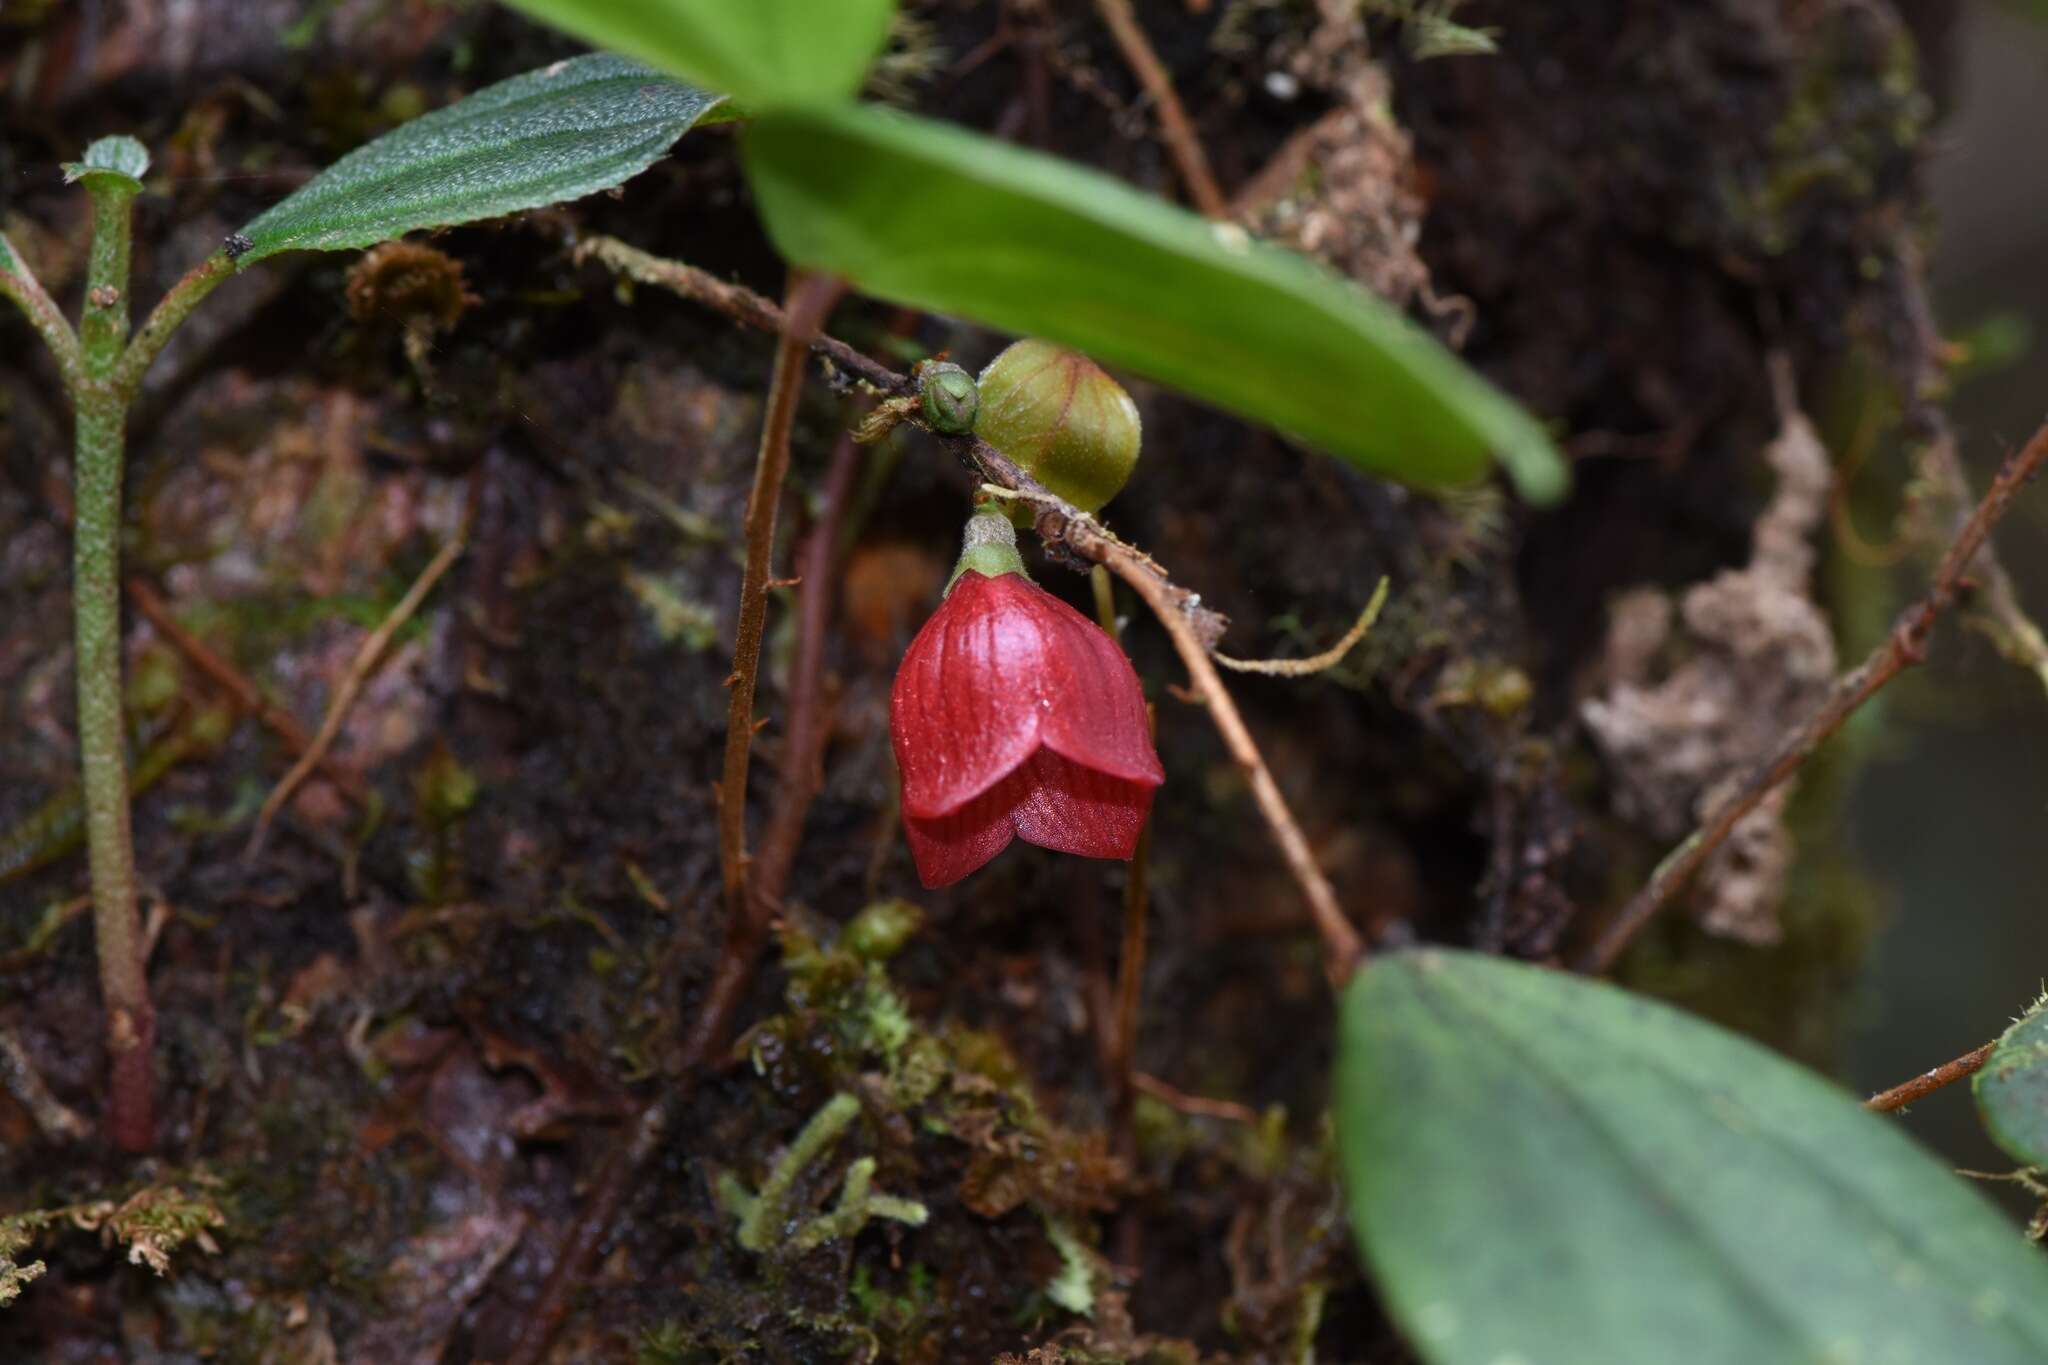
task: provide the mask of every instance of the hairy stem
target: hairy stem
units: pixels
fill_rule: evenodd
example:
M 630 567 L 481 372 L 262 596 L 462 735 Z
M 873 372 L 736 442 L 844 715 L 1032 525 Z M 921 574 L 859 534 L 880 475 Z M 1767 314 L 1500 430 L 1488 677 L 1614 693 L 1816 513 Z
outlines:
M 131 206 L 135 182 L 109 176 L 91 178 L 94 236 L 81 323 L 82 377 L 73 391 L 75 413 L 73 598 L 79 742 L 96 939 L 111 1069 L 108 1129 L 115 1142 L 129 1151 L 145 1151 L 154 1140 L 153 1051 L 155 1020 L 146 978 L 146 951 L 137 906 L 123 723 L 119 557 L 127 401 L 111 378 L 127 336 Z
M 68 395 L 75 392 L 82 376 L 82 355 L 76 334 L 34 274 L 19 257 L 4 235 L 0 235 L 0 295 L 13 301 L 42 338 L 54 358 Z
M 139 390 L 142 378 L 173 333 L 214 288 L 234 273 L 232 259 L 222 250 L 194 267 L 161 299 L 111 368 L 110 380 L 125 401 L 131 401 Z

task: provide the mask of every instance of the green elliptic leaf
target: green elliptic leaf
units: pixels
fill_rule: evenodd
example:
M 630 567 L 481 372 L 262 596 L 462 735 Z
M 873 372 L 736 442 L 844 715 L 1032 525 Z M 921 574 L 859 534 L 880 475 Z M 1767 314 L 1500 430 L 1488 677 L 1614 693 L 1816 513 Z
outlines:
M 1756 1045 L 1670 1008 L 1596 982 L 1464 952 L 1425 949 L 1378 959 L 1346 988 L 1335 1083 L 1337 1139 L 1354 1231 L 1393 1317 L 1431 1365 L 1946 1365 L 2035 1365 L 2048 1359 L 2048 1263 L 1965 1182 L 1838 1088 Z
M 639 58 L 676 75 L 764 107 L 829 101 L 854 95 L 886 36 L 895 0 L 509 0 L 516 8 L 592 43 Z
M 1988 1059 L 1973 1079 L 1973 1089 L 1981 1120 L 1990 1136 L 2010 1155 L 2029 1166 L 2048 1167 L 2048 1012 L 2037 1009 L 2012 1026 L 1999 1040 Z
M 446 108 L 427 114 L 352 152 L 243 228 L 230 244 L 240 266 L 292 249 L 345 249 L 372 245 L 417 229 L 470 222 L 566 201 L 614 187 L 647 168 L 722 99 L 612 54 L 593 54 L 570 59 L 490 86 Z
M 149 153 L 141 142 L 130 136 L 118 135 L 98 139 L 88 146 L 80 161 L 63 163 L 64 182 L 69 184 L 90 178 L 91 184 L 102 184 L 138 192 L 143 188 L 141 180 L 150 163 Z
M 1372 472 L 1424 485 L 1454 485 L 1474 480 L 1498 457 L 1530 501 L 1551 502 L 1567 487 L 1566 467 L 1534 419 L 1389 306 L 1303 257 L 1253 242 L 1235 226 L 1214 224 L 1101 174 L 948 126 L 863 106 L 845 107 L 761 112 L 745 134 L 745 163 L 771 237 L 791 262 L 840 275 L 873 295 L 1060 342 L 1272 426 Z

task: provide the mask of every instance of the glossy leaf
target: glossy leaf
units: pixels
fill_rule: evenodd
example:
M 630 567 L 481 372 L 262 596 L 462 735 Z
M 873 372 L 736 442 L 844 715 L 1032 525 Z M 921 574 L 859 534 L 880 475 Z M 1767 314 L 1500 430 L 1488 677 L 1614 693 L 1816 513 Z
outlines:
M 286 249 L 350 249 L 374 244 L 413 230 L 475 221 L 574 199 L 616 186 L 650 166 L 722 99 L 609 53 L 574 58 L 504 81 L 404 125 L 349 154 L 241 230 L 236 259 L 241 267 Z
M 1974 1189 L 1842 1090 L 1743 1038 L 1606 984 L 1468 953 L 1434 949 L 1387 956 L 1360 973 L 1346 989 L 1335 1083 L 1338 1143 L 1355 1234 L 1389 1308 L 1411 1343 L 1432 1365 L 1637 1365 L 1668 1360 L 1694 1365 L 1916 1365 L 1920 1362 L 2022 1365 L 2048 1360 L 2048 1264 Z
M 2012 1026 L 2000 1039 L 1972 1082 L 1975 1098 L 1984 1127 L 1999 1146 L 2016 1159 L 2031 1166 L 2048 1167 L 2048 1011 L 2036 1010 Z
M 1298 255 L 1252 242 L 1235 227 L 1216 225 L 1092 170 L 929 121 L 849 104 L 838 108 L 764 112 L 750 127 L 744 144 L 749 176 L 773 240 L 791 262 L 841 275 L 872 295 L 1063 343 L 1299 437 L 1372 472 L 1428 486 L 1473 481 L 1498 457 L 1531 501 L 1553 501 L 1566 486 L 1565 467 L 1539 424 L 1388 305 Z
M 147 149 L 135 138 L 123 134 L 97 139 L 88 146 L 80 161 L 63 163 L 63 180 L 68 184 L 89 180 L 133 193 L 142 190 L 141 179 L 151 162 Z
M 895 0 L 509 0 L 518 9 L 597 45 L 633 56 L 686 79 L 763 107 L 826 101 L 854 95 L 886 35 Z

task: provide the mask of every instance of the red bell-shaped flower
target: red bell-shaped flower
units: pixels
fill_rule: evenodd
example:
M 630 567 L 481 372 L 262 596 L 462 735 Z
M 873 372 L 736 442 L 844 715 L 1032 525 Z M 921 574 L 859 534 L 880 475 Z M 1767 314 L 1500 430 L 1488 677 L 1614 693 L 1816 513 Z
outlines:
M 1130 859 L 1163 774 L 1150 734 L 1141 689 L 1127 657 L 1100 627 L 1026 578 L 1007 519 L 984 512 L 969 521 L 966 549 L 945 600 L 912 641 L 895 679 L 891 705 L 891 735 L 902 778 L 902 804 L 907 835 L 921 880 L 928 889 L 952 884 L 987 863 L 1016 836 L 1049 849 L 1100 858 Z

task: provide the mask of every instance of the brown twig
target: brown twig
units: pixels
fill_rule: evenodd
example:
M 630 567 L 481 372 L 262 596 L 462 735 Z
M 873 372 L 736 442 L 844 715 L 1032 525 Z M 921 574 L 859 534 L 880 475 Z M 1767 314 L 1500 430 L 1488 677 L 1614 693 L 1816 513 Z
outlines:
M 1969 1052 L 1898 1085 L 1872 1096 L 1865 1101 L 1865 1107 L 1876 1112 L 1893 1112 L 1978 1071 L 1986 1062 L 1996 1045 L 1995 1039 Z
M 829 277 L 808 277 L 792 273 L 788 307 L 779 336 L 754 477 L 745 514 L 746 553 L 737 622 L 723 771 L 718 793 L 720 868 L 730 924 L 754 917 L 747 893 L 748 869 L 745 808 L 753 731 L 753 706 L 766 613 L 767 588 L 779 503 L 789 460 L 790 437 L 802 381 L 803 358 L 809 342 L 844 286 Z
M 1126 582 L 1146 601 L 1172 640 L 1223 741 L 1250 782 L 1253 798 L 1309 907 L 1323 945 L 1326 973 L 1335 986 L 1348 981 L 1364 952 L 1362 937 L 1341 910 L 1330 882 L 1317 865 L 1306 840 L 1214 666 L 1207 648 L 1161 570 L 1142 554 L 1103 533 L 1089 517 L 1067 522 L 1061 541 L 1086 558 L 1102 563 Z
M 784 330 L 785 313 L 771 300 L 742 286 L 725 282 L 696 267 L 654 255 L 611 237 L 599 236 L 583 240 L 574 250 L 575 261 L 597 260 L 613 272 L 661 288 L 710 307 L 739 322 L 759 330 L 780 333 Z M 803 343 L 830 364 L 881 391 L 892 394 L 908 391 L 909 379 L 833 337 L 814 331 Z
M 1114 996 L 1114 1024 L 1110 1034 L 1110 1082 L 1116 1155 L 1129 1163 L 1137 1160 L 1135 1113 L 1138 1040 L 1148 942 L 1149 869 L 1152 823 L 1148 812 L 1127 870 L 1123 901 L 1123 928 Z M 1103 565 L 1094 565 L 1090 574 L 1098 621 L 1105 632 L 1121 642 L 1110 575 Z M 1136 1223 L 1125 1220 L 1125 1251 L 1135 1251 Z M 1156 710 L 1147 705 L 1147 729 L 1156 741 Z
M 1921 242 L 1914 232 L 1902 227 L 1894 236 L 1895 267 L 1892 273 L 1907 341 L 1896 363 L 1907 419 L 1928 432 L 1919 463 L 1920 470 L 1952 504 L 1956 533 L 1961 532 L 1973 500 L 1952 425 L 1935 398 L 1943 388 L 1943 358 L 1949 349 L 1942 336 L 1926 286 L 1928 276 Z M 1987 548 L 1975 566 L 1980 611 L 1970 612 L 1965 621 L 1989 637 L 2000 652 L 2048 685 L 2048 639 L 2021 606 L 2013 581 L 1995 551 Z
M 830 730 L 829 715 L 823 699 L 825 639 L 832 609 L 831 574 L 844 514 L 861 461 L 862 449 L 844 432 L 835 445 L 825 482 L 821 515 L 803 543 L 796 566 L 799 582 L 796 640 L 787 701 L 787 722 L 781 756 L 781 785 L 762 836 L 753 892 L 758 901 L 779 903 L 795 858 L 809 806 L 822 784 L 824 747 Z
M 1160 1079 L 1141 1072 L 1134 1075 L 1134 1082 L 1137 1090 L 1184 1114 L 1255 1125 L 1259 1117 L 1256 1111 L 1243 1104 L 1197 1096 L 1181 1091 Z
M 56 1141 L 80 1141 L 91 1138 L 95 1130 L 90 1121 L 58 1099 L 48 1088 L 27 1049 L 12 1028 L 0 1028 L 0 1083 L 29 1113 L 46 1138 Z
M 1605 927 L 1577 965 L 1584 971 L 1605 971 L 1611 967 L 1637 935 L 1752 809 L 1787 778 L 1866 701 L 1906 668 L 1921 661 L 1935 622 L 1966 588 L 1972 567 L 1992 530 L 2048 455 L 2048 425 L 2044 425 L 2017 454 L 2007 460 L 1943 557 L 1928 594 L 1902 614 L 1887 637 L 1857 668 L 1838 677 L 1822 706 L 1781 740 L 1774 755 L 1750 772 L 1730 797 L 1722 801 L 1694 832 L 1659 863 L 1647 883 Z
M 1126 62 L 1156 106 L 1160 128 L 1160 136 L 1191 199 L 1205 217 L 1220 220 L 1230 217 L 1228 202 L 1216 182 L 1200 140 L 1172 84 L 1171 77 L 1155 53 L 1128 0 L 1095 0 L 1096 10 L 1114 38 Z
M 437 553 L 394 608 L 360 645 L 311 742 L 263 803 L 243 857 L 252 859 L 260 850 L 269 827 L 278 812 L 304 779 L 322 762 L 349 711 L 395 633 L 411 618 L 432 588 L 462 552 L 466 535 L 459 530 Z
M 159 634 L 172 644 L 198 670 L 228 694 L 234 703 L 274 731 L 296 758 L 308 751 L 312 740 L 295 716 L 270 702 L 248 677 L 180 623 L 161 594 L 146 579 L 130 575 L 123 584 L 130 599 Z M 367 787 L 359 775 L 322 755 L 317 769 L 359 807 L 367 800 Z

